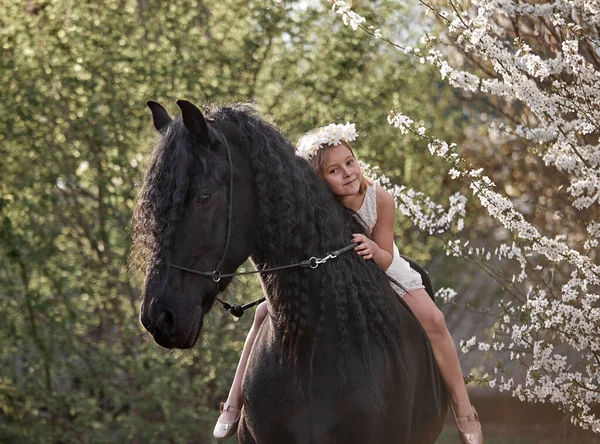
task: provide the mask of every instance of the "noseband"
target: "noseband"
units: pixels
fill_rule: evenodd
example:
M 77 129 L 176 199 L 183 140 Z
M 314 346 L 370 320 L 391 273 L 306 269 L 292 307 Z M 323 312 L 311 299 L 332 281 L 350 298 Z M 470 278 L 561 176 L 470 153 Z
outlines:
M 225 258 L 228 248 L 231 232 L 233 204 L 233 167 L 229 145 L 223 137 L 223 142 L 226 148 L 228 162 L 230 173 L 227 227 L 225 242 L 223 252 L 216 265 L 213 271 L 200 271 L 170 263 L 168 265 L 172 268 L 182 271 L 198 275 L 211 279 L 217 286 L 217 293 L 219 290 L 219 281 L 224 278 L 257 273 L 266 273 L 278 270 L 297 267 L 309 267 L 313 269 L 345 252 L 352 250 L 358 244 L 352 243 L 342 248 L 329 253 L 324 257 L 320 258 L 314 257 L 296 263 L 275 267 L 256 270 L 223 274 L 219 271 Z M 232 304 L 222 301 L 218 296 L 216 300 L 222 304 L 223 308 L 234 316 L 239 318 L 243 315 L 245 310 L 253 307 L 264 301 L 266 297 L 263 297 L 246 305 Z

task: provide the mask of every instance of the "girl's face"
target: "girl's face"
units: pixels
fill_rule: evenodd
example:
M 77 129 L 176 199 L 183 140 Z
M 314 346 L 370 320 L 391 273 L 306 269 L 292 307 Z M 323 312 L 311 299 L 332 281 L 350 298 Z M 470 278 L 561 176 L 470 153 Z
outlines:
M 349 149 L 345 146 L 341 144 L 326 148 L 325 157 L 323 167 L 323 178 L 334 194 L 338 197 L 351 196 L 359 193 L 360 186 L 362 175 L 359 164 Z

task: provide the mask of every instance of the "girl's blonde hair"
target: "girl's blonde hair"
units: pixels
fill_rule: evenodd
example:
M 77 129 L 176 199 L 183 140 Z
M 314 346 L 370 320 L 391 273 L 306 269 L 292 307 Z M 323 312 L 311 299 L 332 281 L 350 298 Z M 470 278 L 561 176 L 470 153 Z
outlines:
M 309 164 L 316 170 L 321 177 L 324 177 L 325 173 L 324 169 L 325 167 L 326 152 L 332 146 L 325 144 L 321 144 L 319 148 L 315 154 L 308 159 Z M 363 195 L 368 186 L 371 185 L 370 181 L 363 175 L 361 173 L 361 179 L 359 189 L 359 194 Z M 352 148 L 348 142 L 344 140 L 340 140 L 339 145 L 342 145 L 349 149 L 354 159 L 358 161 L 354 152 Z

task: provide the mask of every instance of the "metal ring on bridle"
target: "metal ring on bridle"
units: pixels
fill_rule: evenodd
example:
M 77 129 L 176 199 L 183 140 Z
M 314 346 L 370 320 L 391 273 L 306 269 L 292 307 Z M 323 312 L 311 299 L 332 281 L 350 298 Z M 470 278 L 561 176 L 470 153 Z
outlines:
M 217 283 L 221 280 L 221 272 L 217 270 L 216 270 L 212 272 L 212 276 L 211 277 L 214 282 Z

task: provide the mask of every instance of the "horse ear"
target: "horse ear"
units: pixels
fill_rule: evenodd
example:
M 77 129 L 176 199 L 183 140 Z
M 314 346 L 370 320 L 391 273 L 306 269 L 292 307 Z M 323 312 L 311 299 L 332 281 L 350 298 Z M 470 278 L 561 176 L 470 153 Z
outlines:
M 172 119 L 164 107 L 158 103 L 153 101 L 147 101 L 146 103 L 151 110 L 152 113 L 154 126 L 157 131 L 159 131 L 169 123 L 173 120 Z
M 177 105 L 181 108 L 183 121 L 185 126 L 188 131 L 199 139 L 209 144 L 209 129 L 205 119 L 202 113 L 195 105 L 188 101 L 184 100 L 178 100 Z

